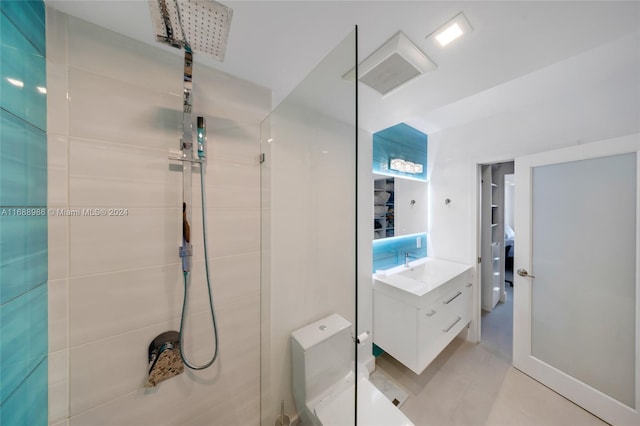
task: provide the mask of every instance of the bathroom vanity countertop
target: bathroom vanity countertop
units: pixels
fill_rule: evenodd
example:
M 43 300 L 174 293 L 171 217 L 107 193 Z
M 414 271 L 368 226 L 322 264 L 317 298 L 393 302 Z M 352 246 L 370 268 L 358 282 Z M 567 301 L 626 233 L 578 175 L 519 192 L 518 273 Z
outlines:
M 377 285 L 384 285 L 418 297 L 426 295 L 461 274 L 471 269 L 470 265 L 463 264 L 432 258 L 423 258 L 410 263 L 408 267 L 402 265 L 383 271 L 378 271 L 373 275 L 374 281 L 374 287 Z

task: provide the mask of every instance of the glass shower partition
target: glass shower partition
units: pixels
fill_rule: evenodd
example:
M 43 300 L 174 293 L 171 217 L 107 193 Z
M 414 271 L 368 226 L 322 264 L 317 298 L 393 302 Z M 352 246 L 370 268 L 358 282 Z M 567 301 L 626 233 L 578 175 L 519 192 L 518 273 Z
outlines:
M 350 323 L 350 336 L 354 336 L 357 329 L 356 284 L 356 250 L 357 118 L 356 55 L 357 29 L 354 29 L 274 110 L 263 122 L 261 128 L 261 197 L 262 218 L 261 245 L 261 425 L 274 426 L 284 411 L 284 424 L 300 416 L 294 398 L 291 338 L 292 332 L 333 314 L 338 314 Z M 356 343 L 349 337 L 348 348 L 351 358 L 347 367 L 355 374 Z M 355 399 L 352 411 L 355 425 Z

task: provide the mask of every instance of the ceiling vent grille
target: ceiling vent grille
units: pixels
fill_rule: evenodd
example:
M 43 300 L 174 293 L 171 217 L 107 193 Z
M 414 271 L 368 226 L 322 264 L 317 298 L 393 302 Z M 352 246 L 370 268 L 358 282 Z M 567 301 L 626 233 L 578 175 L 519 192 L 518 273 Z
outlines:
M 381 94 L 386 95 L 408 82 L 421 75 L 436 69 L 436 64 L 432 61 L 413 43 L 400 31 L 363 61 L 359 66 L 359 80 Z

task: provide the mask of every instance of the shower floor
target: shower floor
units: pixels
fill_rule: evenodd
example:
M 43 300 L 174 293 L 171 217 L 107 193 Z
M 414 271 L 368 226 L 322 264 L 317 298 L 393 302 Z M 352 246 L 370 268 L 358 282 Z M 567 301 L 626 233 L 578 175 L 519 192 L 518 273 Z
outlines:
M 401 407 L 408 398 L 408 393 L 401 388 L 395 381 L 387 376 L 381 369 L 377 369 L 369 378 L 370 382 L 379 390 L 397 407 Z

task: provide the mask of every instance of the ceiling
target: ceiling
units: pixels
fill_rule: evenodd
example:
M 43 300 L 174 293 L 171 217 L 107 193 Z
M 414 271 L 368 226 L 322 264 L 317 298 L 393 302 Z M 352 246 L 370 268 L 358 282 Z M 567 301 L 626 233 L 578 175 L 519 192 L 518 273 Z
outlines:
M 198 62 L 271 89 L 274 107 L 285 98 L 326 55 L 358 25 L 358 49 L 360 62 L 400 30 L 439 66 L 435 71 L 418 78 L 385 97 L 363 85 L 359 95 L 360 126 L 370 131 L 376 131 L 403 121 L 429 134 L 493 114 L 560 96 L 591 89 L 597 85 L 599 92 L 607 93 L 607 85 L 630 87 L 632 95 L 626 100 L 637 107 L 640 91 L 640 2 L 592 1 L 465 1 L 242 1 L 222 0 L 234 13 L 225 61 L 220 63 L 206 57 L 195 57 Z M 158 44 L 154 40 L 147 0 L 119 1 L 89 0 L 45 0 L 49 6 L 149 44 L 181 55 L 180 51 Z M 443 48 L 439 48 L 425 37 L 463 10 L 475 31 Z

